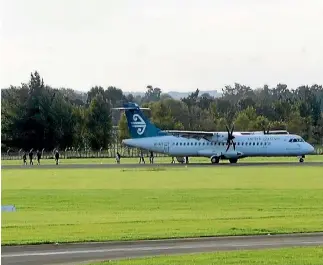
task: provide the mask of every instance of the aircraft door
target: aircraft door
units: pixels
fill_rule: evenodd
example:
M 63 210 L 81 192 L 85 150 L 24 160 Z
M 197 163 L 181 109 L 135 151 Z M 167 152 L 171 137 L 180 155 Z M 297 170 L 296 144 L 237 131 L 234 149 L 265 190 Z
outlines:
M 169 142 L 164 142 L 164 151 L 165 153 L 169 153 Z

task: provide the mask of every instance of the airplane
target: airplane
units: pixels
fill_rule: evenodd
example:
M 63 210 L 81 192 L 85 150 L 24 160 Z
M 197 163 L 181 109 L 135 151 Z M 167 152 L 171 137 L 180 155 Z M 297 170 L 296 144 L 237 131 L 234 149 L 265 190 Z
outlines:
M 150 108 L 141 108 L 135 103 L 130 102 L 124 104 L 124 108 L 113 108 L 120 110 L 125 110 L 126 117 L 131 138 L 122 140 L 122 143 L 127 146 L 143 149 L 176 157 L 179 162 L 185 157 L 209 157 L 212 164 L 217 164 L 221 160 L 229 160 L 230 163 L 237 163 L 238 160 L 247 157 L 271 157 L 292 156 L 299 157 L 299 162 L 304 162 L 305 155 L 314 153 L 314 147 L 308 143 L 300 136 L 284 132 L 281 134 L 276 134 L 253 132 L 246 133 L 238 132 L 233 133 L 234 127 L 230 131 L 227 126 L 227 132 L 182 131 L 163 131 L 150 122 L 141 110 Z M 178 135 L 171 134 L 176 132 Z

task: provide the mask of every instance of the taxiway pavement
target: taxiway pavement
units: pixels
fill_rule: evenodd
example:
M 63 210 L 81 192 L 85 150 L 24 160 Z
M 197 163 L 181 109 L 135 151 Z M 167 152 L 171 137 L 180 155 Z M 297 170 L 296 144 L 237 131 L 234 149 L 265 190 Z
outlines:
M 172 164 L 162 163 L 148 164 L 150 163 L 142 164 L 129 163 L 121 164 L 123 163 L 117 164 L 68 164 L 64 161 L 58 165 L 52 164 L 46 164 L 38 165 L 34 164 L 33 166 L 29 165 L 1 165 L 1 169 L 85 169 L 124 168 L 136 168 L 167 167 L 214 167 L 221 167 L 226 166 L 232 167 L 269 166 L 298 166 L 302 167 L 307 166 L 323 166 L 323 162 L 305 162 L 301 163 L 294 161 L 296 162 L 243 162 L 234 164 L 226 163 L 213 164 L 209 163 L 194 163 L 184 164 L 176 163 Z
M 305 233 L 303 234 L 273 235 L 255 236 L 240 236 L 218 237 L 193 238 L 185 239 L 150 240 L 96 243 L 59 244 L 37 245 L 11 246 L 2 246 L 1 262 L 5 265 L 13 264 L 20 265 L 69 264 L 85 264 L 94 261 L 117 259 L 151 256 L 167 254 L 179 254 L 231 250 L 254 249 L 277 248 L 297 246 L 314 246 L 323 245 L 323 233 Z

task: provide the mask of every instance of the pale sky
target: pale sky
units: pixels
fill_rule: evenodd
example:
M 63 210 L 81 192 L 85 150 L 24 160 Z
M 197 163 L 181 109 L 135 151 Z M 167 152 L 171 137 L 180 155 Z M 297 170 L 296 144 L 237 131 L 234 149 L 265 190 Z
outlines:
M 1 37 L 0 42 L 0 88 L 29 81 L 30 72 L 38 70 L 43 77 L 46 84 L 56 87 L 66 87 L 86 91 L 95 85 L 109 86 L 114 85 L 126 91 L 145 91 L 147 85 L 159 86 L 163 91 L 191 91 L 197 88 L 203 90 L 220 89 L 225 85 L 232 85 L 236 82 L 256 87 L 266 84 L 273 86 L 280 82 L 285 83 L 292 87 L 304 84 L 323 83 L 323 0 L 83 0 L 0 0 Z

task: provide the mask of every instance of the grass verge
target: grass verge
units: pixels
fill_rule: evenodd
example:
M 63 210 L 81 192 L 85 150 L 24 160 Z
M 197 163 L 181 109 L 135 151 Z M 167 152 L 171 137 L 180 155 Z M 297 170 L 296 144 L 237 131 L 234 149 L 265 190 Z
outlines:
M 2 244 L 11 244 L 120 240 L 185 237 L 202 236 L 302 232 L 323 231 L 323 180 L 321 167 L 269 167 L 248 167 L 244 168 L 223 168 L 139 169 L 43 170 L 2 170 L 2 205 L 14 204 L 18 212 L 2 213 Z
M 255 265 L 253 264 L 262 265 L 323 265 L 323 247 L 296 247 L 294 248 L 287 248 L 266 250 L 248 251 L 223 252 L 205 253 L 201 254 L 181 255 L 155 257 L 123 260 L 92 263 L 88 265 L 102 265 L 106 264 L 113 265 L 158 265 L 162 264 L 177 265 L 224 265 Z

